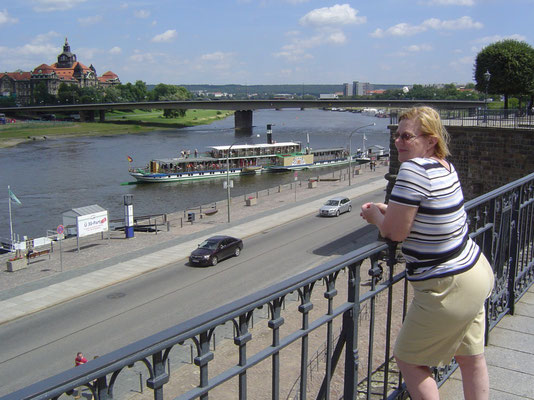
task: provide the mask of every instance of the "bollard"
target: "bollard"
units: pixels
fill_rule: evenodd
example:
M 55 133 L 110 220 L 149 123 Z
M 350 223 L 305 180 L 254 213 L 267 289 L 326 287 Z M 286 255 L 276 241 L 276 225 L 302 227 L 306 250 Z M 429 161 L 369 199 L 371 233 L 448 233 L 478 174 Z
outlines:
M 170 230 L 170 221 L 167 221 L 167 232 L 171 231 Z
M 141 395 L 143 392 L 143 382 L 142 373 L 139 373 L 139 376 L 140 390 Z

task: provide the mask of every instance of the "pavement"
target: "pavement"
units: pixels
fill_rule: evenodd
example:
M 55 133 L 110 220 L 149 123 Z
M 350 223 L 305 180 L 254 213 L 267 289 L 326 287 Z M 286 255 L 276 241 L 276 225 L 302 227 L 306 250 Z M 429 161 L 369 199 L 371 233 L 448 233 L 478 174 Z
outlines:
M 288 187 L 280 187 L 253 194 L 259 200 L 255 206 L 246 206 L 245 198 L 233 198 L 231 204 L 232 222 L 228 223 L 225 203 L 205 205 L 204 209 L 217 207 L 218 213 L 208 216 L 198 210 L 197 219 L 193 224 L 184 221 L 185 211 L 167 216 L 168 225 L 162 223 L 163 229 L 152 233 L 135 232 L 135 237 L 126 239 L 123 232 L 112 232 L 109 238 L 98 238 L 86 239 L 81 242 L 79 252 L 75 240 L 63 240 L 61 252 L 56 243 L 49 257 L 43 256 L 29 264 L 27 268 L 14 272 L 0 271 L 0 324 L 9 322 L 117 283 L 127 280 L 186 258 L 200 241 L 216 233 L 246 238 L 262 231 L 316 212 L 327 199 L 335 195 L 345 195 L 353 200 L 354 211 L 358 211 L 358 196 L 386 187 L 384 176 L 387 171 L 387 165 L 379 165 L 374 172 L 363 166 L 360 174 L 352 177 L 350 187 L 347 181 L 347 176 L 342 170 L 322 177 L 315 188 L 309 188 L 307 182 L 300 182 Z M 486 354 L 490 377 L 490 400 L 505 400 L 534 399 L 534 302 L 534 285 L 516 304 L 515 314 L 506 316 L 491 332 Z M 460 373 L 458 369 L 440 389 L 440 398 L 447 400 L 463 399 Z

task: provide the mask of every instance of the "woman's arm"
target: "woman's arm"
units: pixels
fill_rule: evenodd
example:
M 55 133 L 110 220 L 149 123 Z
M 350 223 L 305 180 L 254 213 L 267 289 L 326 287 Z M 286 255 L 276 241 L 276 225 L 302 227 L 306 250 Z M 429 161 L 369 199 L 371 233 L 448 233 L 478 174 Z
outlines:
M 395 203 L 391 203 L 387 206 L 381 203 L 367 203 L 362 206 L 361 216 L 368 222 L 377 226 L 382 236 L 391 240 L 399 242 L 404 240 L 410 232 L 414 220 L 419 207 L 406 206 Z

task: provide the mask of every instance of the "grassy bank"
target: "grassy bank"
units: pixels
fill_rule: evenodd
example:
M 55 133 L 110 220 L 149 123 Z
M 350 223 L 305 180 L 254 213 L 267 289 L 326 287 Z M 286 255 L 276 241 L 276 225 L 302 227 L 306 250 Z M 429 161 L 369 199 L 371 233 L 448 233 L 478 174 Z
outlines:
M 35 140 L 43 140 L 50 138 L 81 136 L 102 136 L 135 133 L 166 129 L 177 129 L 190 126 L 203 125 L 225 118 L 233 113 L 229 111 L 203 110 L 188 110 L 185 117 L 172 119 L 164 118 L 162 110 L 151 111 L 135 110 L 131 112 L 112 112 L 106 113 L 106 122 L 73 122 L 51 121 L 18 121 L 13 124 L 0 125 L 0 147 L 11 147 L 23 142 Z

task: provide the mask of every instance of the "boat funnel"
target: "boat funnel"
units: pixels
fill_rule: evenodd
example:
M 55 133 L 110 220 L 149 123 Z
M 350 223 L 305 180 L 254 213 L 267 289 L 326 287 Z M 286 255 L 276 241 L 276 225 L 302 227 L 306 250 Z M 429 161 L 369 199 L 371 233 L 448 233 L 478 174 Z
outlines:
M 272 124 L 267 124 L 267 130 L 266 135 L 267 133 L 267 144 L 272 144 Z

